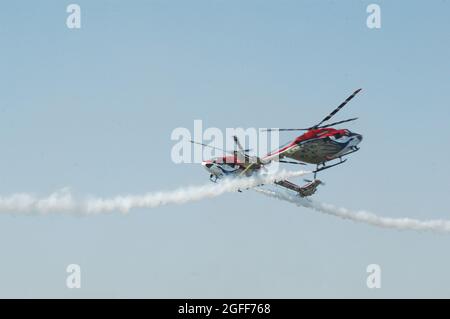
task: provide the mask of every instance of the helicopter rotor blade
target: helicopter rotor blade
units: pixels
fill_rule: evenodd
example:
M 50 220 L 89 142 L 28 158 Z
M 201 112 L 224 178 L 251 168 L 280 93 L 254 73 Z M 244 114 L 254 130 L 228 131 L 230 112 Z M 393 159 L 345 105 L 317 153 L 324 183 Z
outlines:
M 234 134 L 233 139 L 239 150 L 245 153 L 249 152 L 253 149 L 243 149 L 243 148 L 240 142 L 237 137 L 237 135 L 236 137 Z
M 272 128 L 268 129 L 263 129 L 262 131 L 268 132 L 271 131 L 307 131 L 310 129 L 302 128 Z
M 359 89 L 354 92 L 343 102 L 337 107 L 328 115 L 320 122 L 312 127 L 310 128 L 313 129 L 318 128 L 320 125 L 329 120 L 338 112 L 351 100 L 363 89 Z
M 205 144 L 193 141 L 194 140 L 189 140 L 192 144 L 196 144 L 199 145 L 213 149 L 221 151 L 226 153 L 233 154 L 234 154 L 234 152 L 228 151 L 220 148 Z
M 343 102 L 337 107 L 319 123 L 311 127 L 307 128 L 275 128 L 263 129 L 262 131 L 268 132 L 273 131 L 280 131 L 278 132 L 287 131 L 308 131 L 312 129 L 322 128 L 325 127 L 339 124 L 351 121 L 358 119 L 357 118 L 336 122 L 328 125 L 320 126 L 324 123 L 329 120 L 337 113 L 351 100 L 363 89 L 360 88 L 355 91 Z
M 237 136 L 235 135 L 233 135 L 233 139 L 235 144 L 237 147 L 241 152 L 245 152 L 245 151 L 242 146 Z
M 316 127 L 318 128 L 322 128 L 329 127 L 340 124 L 356 120 L 359 118 L 350 118 L 352 119 L 348 119 L 346 120 L 340 121 L 325 125 L 321 126 Z

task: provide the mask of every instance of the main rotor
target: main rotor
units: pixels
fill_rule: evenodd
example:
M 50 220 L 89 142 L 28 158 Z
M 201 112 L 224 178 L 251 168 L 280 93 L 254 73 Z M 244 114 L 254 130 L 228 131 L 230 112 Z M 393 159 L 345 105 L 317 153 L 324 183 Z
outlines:
M 363 89 L 360 88 L 352 93 L 348 98 L 337 107 L 334 110 L 318 123 L 308 128 L 283 128 L 279 129 L 279 128 L 266 129 L 265 131 L 306 131 L 328 127 L 348 122 L 357 120 L 359 118 L 353 118 L 340 121 L 329 124 L 323 124 L 326 122 L 330 120 L 337 113 L 351 100 Z

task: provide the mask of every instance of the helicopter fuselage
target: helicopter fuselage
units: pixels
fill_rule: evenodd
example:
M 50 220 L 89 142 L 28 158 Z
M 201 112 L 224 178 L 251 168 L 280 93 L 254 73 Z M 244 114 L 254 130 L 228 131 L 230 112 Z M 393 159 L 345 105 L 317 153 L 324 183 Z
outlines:
M 357 146 L 362 140 L 362 135 L 350 131 L 346 129 L 323 128 L 311 130 L 298 137 L 286 145 L 269 154 L 262 160 L 266 162 L 275 161 L 285 158 L 289 158 L 303 163 L 316 164 L 324 164 L 327 162 L 351 153 L 359 149 Z M 245 170 L 250 163 L 239 160 L 239 156 L 225 156 L 202 162 L 202 166 L 210 173 L 210 179 L 214 181 L 224 177 L 239 176 L 245 171 L 247 176 L 260 169 L 262 165 L 254 164 L 251 170 Z
M 276 158 L 277 157 L 282 158 L 286 157 L 300 162 L 312 164 L 322 164 L 328 161 L 341 157 L 358 149 L 357 146 L 363 139 L 362 135 L 350 131 L 346 129 L 323 128 L 310 130 L 297 138 L 291 142 L 266 156 L 266 159 Z

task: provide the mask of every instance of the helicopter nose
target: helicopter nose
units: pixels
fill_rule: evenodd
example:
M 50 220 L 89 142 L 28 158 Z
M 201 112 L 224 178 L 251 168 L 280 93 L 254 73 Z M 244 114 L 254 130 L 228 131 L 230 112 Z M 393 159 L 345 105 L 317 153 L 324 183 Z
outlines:
M 357 138 L 358 139 L 358 143 L 362 141 L 363 140 L 363 136 L 361 134 L 353 133 L 352 136 Z

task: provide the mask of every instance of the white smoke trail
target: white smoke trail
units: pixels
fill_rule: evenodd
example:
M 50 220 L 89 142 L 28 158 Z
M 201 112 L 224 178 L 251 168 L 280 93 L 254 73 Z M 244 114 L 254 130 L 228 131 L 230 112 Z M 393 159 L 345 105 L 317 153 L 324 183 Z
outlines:
M 253 177 L 225 180 L 218 184 L 212 184 L 180 188 L 173 191 L 149 193 L 141 195 L 134 195 L 118 196 L 111 198 L 98 198 L 92 197 L 86 200 L 76 201 L 72 196 L 68 189 L 63 189 L 44 198 L 40 198 L 32 194 L 20 193 L 4 197 L 0 195 L 0 212 L 5 213 L 39 214 L 58 213 L 65 213 L 87 215 L 118 211 L 126 213 L 135 208 L 150 208 L 170 204 L 179 204 L 219 196 L 227 192 L 233 192 L 240 189 L 253 188 L 257 191 L 271 197 L 286 201 L 327 214 L 380 227 L 407 230 L 450 232 L 450 220 L 432 220 L 424 221 L 408 218 L 394 218 L 382 217 L 366 211 L 353 211 L 343 208 L 338 208 L 334 206 L 299 197 L 283 191 L 272 191 L 254 187 L 263 184 L 269 184 L 277 180 L 301 176 L 311 172 L 297 171 L 292 172 L 282 171 L 271 175 L 262 175 Z
M 149 193 L 141 195 L 134 195 L 118 196 L 111 198 L 102 198 L 92 197 L 85 200 L 76 201 L 71 194 L 68 189 L 64 189 L 44 198 L 40 198 L 32 194 L 20 193 L 4 197 L 0 195 L 0 212 L 5 213 L 39 214 L 58 213 L 62 213 L 79 214 L 83 215 L 119 211 L 123 213 L 127 213 L 134 208 L 151 208 L 163 205 L 172 204 L 180 204 L 218 196 L 227 192 L 233 192 L 241 189 L 252 188 L 258 185 L 271 183 L 276 180 L 300 176 L 310 173 L 306 171 L 281 171 L 273 174 L 259 175 L 253 177 L 237 178 L 228 180 L 226 179 L 217 184 L 210 184 L 198 186 L 185 187 L 172 191 Z
M 402 230 L 431 231 L 442 232 L 450 232 L 450 220 L 430 220 L 424 221 L 408 218 L 392 218 L 379 216 L 367 211 L 352 211 L 345 208 L 340 208 L 327 204 L 314 201 L 310 199 L 302 198 L 298 196 L 290 194 L 284 191 L 272 191 L 259 188 L 255 188 L 256 191 L 268 196 L 293 203 L 299 206 L 310 208 L 316 211 L 354 221 L 368 224 L 379 227 L 388 228 L 392 228 Z
M 11 195 L 6 197 L 0 196 L 0 212 L 13 213 L 39 213 L 41 214 L 61 212 L 71 212 L 75 210 L 76 204 L 72 196 L 67 188 L 65 188 L 44 198 L 39 198 L 32 194 L 20 193 Z
M 281 171 L 274 174 L 224 180 L 217 184 L 211 184 L 200 186 L 185 187 L 174 191 L 152 193 L 136 196 L 137 195 L 118 196 L 110 199 L 92 198 L 87 201 L 85 209 L 86 213 L 97 213 L 119 211 L 126 213 L 133 208 L 151 208 L 163 205 L 172 204 L 182 204 L 191 201 L 197 201 L 206 198 L 215 197 L 227 192 L 234 192 L 240 189 L 252 188 L 258 185 L 271 183 L 276 180 L 305 175 L 311 173 L 306 171 Z

